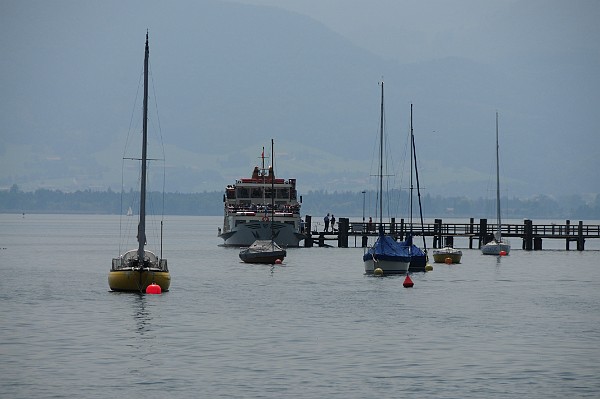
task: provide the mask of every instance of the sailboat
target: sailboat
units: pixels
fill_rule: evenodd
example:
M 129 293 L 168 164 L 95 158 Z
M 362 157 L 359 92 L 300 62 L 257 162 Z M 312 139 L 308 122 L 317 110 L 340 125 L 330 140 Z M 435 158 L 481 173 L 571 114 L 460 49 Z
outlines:
M 144 292 L 149 285 L 154 284 L 159 285 L 162 291 L 168 291 L 171 279 L 166 259 L 162 258 L 162 221 L 161 225 L 161 252 L 160 256 L 145 248 L 146 244 L 146 215 L 147 147 L 148 95 L 148 73 L 149 51 L 148 32 L 146 36 L 144 66 L 143 126 L 141 169 L 140 204 L 137 234 L 138 248 L 130 250 L 122 254 L 117 258 L 112 258 L 112 266 L 109 272 L 108 281 L 110 289 L 116 291 Z
M 383 188 L 383 153 L 384 131 L 384 83 L 381 81 L 381 103 L 380 126 L 379 168 L 379 186 L 378 190 L 379 198 L 379 233 L 377 239 L 373 245 L 364 253 L 363 258 L 365 273 L 369 274 L 373 274 L 376 269 L 381 269 L 384 274 L 404 274 L 408 272 L 411 259 L 410 251 L 407 247 L 397 242 L 393 236 L 384 234 L 382 223 L 383 221 L 382 212 L 383 204 L 382 200 Z
M 263 168 L 262 173 L 263 181 L 270 180 L 271 184 L 271 189 L 269 194 L 271 198 L 271 217 L 269 219 L 271 234 L 270 240 L 265 240 L 257 239 L 247 248 L 240 249 L 239 258 L 246 263 L 273 264 L 281 262 L 287 254 L 286 250 L 280 247 L 275 241 L 274 223 L 275 209 L 275 181 L 274 166 L 273 164 L 268 170 L 268 176 L 264 168 L 264 146 L 263 149 Z M 271 143 L 271 159 L 274 165 L 274 143 L 274 142 L 272 138 Z
M 508 255 L 511 247 L 509 242 L 502 239 L 501 232 L 501 219 L 500 196 L 499 167 L 499 155 L 498 132 L 498 112 L 496 112 L 496 212 L 497 220 L 496 231 L 493 239 L 489 242 L 482 246 L 481 250 L 484 255 Z

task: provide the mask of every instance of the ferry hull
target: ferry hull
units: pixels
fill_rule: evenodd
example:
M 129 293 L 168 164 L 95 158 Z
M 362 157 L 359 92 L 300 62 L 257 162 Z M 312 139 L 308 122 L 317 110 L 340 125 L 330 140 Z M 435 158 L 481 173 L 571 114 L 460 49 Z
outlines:
M 293 224 L 281 222 L 274 222 L 272 231 L 271 224 L 267 221 L 249 221 L 239 225 L 230 231 L 219 235 L 224 241 L 224 246 L 249 246 L 257 240 L 270 240 L 273 232 L 275 242 L 282 247 L 299 247 L 300 241 L 305 238 L 301 233 L 297 233 Z

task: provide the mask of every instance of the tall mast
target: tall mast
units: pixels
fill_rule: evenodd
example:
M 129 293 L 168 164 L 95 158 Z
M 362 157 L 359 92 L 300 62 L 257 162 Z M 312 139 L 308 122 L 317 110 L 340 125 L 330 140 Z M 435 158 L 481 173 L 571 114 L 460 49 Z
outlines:
M 382 80 L 381 85 L 381 100 L 380 123 L 380 145 L 379 164 L 380 168 L 379 179 L 379 213 L 380 229 L 383 222 L 382 213 L 382 209 L 383 203 L 382 199 L 383 189 L 383 144 L 384 122 L 384 83 Z
M 410 115 L 410 142 L 411 140 L 410 147 L 410 155 L 411 159 L 410 168 L 410 197 L 409 201 L 410 211 L 410 230 L 411 236 L 413 231 L 413 172 L 413 168 L 414 146 L 413 123 L 413 105 L 411 102 Z
M 416 181 L 418 201 L 419 206 L 421 226 L 421 230 L 423 241 L 423 248 L 426 254 L 427 253 L 427 249 L 424 231 L 424 222 L 423 218 L 422 205 L 420 191 L 420 187 L 418 169 L 418 163 L 417 159 L 415 142 L 414 137 L 412 119 L 412 112 L 413 106 L 411 103 L 411 138 L 412 158 L 414 161 L 414 168 Z M 412 219 L 411 221 L 411 229 L 412 227 Z M 411 212 L 412 210 L 412 203 L 411 205 Z M 412 201 L 412 195 L 411 197 L 411 203 Z
M 148 67 L 149 55 L 148 32 L 146 33 L 144 68 L 144 87 L 143 110 L 143 130 L 141 170 L 140 205 L 140 213 L 138 229 L 138 255 L 139 267 L 143 266 L 144 254 L 144 248 L 146 241 L 145 229 L 146 203 L 146 190 L 147 146 L 147 130 L 148 108 Z
M 271 240 L 273 243 L 274 239 L 274 221 L 275 207 L 274 209 L 275 203 L 275 195 L 274 182 L 275 178 L 274 165 L 274 141 L 275 140 L 271 139 L 271 158 L 272 166 L 271 171 L 272 169 L 271 182 L 271 194 L 272 202 L 271 200 L 272 205 L 271 210 L 272 210 L 271 217 Z
M 498 130 L 498 112 L 496 112 L 496 161 L 497 171 L 496 175 L 497 179 L 496 191 L 497 215 L 497 236 L 496 238 L 499 242 L 501 238 L 501 221 L 500 198 L 500 193 L 499 170 L 499 153 Z

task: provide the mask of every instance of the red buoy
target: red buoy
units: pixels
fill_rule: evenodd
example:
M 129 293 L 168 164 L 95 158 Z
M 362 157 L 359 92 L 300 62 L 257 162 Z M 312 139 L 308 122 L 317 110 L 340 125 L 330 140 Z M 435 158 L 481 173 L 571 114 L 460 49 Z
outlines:
M 503 250 L 501 251 L 500 251 L 499 255 L 502 256 L 506 256 L 507 254 L 507 252 Z
M 414 284 L 409 275 L 407 274 L 403 283 L 403 285 L 405 288 L 409 288 L 414 286 Z
M 280 259 L 276 259 L 275 262 L 275 264 L 282 264 L 282 260 Z
M 446 257 L 445 260 L 445 264 L 451 264 L 453 263 L 451 258 L 450 257 Z
M 160 286 L 154 283 L 151 284 L 146 287 L 146 294 L 161 294 L 162 290 Z

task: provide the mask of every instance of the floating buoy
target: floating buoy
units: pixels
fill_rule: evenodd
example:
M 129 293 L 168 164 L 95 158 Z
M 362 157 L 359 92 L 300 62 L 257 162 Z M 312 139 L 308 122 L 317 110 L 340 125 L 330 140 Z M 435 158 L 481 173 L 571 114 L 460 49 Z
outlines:
M 408 274 L 407 274 L 403 283 L 403 285 L 405 288 L 409 288 L 414 286 L 414 284 L 411 278 L 410 278 Z
M 506 256 L 507 254 L 507 252 L 503 250 L 501 251 L 500 251 L 499 255 L 502 256 Z
M 383 274 L 384 274 L 382 269 L 381 268 L 377 268 L 375 269 L 374 270 L 374 275 L 379 276 L 383 276 Z
M 425 267 L 425 271 L 431 271 L 433 270 L 433 266 L 429 264 L 428 263 Z
M 282 264 L 282 260 L 280 259 L 276 259 L 274 263 L 277 264 Z
M 146 287 L 146 294 L 161 294 L 162 290 L 160 286 L 154 283 L 151 284 Z
M 445 263 L 448 264 L 448 265 L 453 263 L 451 258 L 450 257 L 446 257 L 445 259 Z

